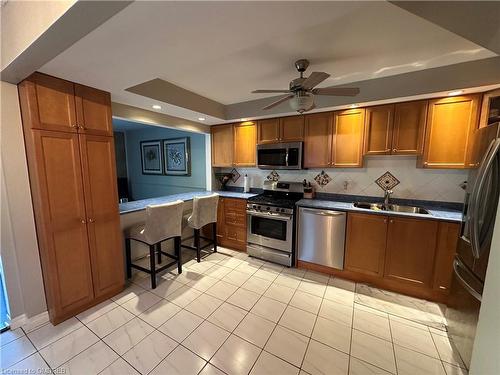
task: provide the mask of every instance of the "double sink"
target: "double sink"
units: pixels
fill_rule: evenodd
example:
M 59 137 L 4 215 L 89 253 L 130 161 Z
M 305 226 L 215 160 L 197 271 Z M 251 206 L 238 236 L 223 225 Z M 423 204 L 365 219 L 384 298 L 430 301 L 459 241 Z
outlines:
M 423 208 L 415 206 L 411 206 L 391 204 L 377 203 L 359 202 L 355 202 L 354 207 L 368 210 L 377 211 L 398 212 L 403 213 L 426 214 L 430 212 Z

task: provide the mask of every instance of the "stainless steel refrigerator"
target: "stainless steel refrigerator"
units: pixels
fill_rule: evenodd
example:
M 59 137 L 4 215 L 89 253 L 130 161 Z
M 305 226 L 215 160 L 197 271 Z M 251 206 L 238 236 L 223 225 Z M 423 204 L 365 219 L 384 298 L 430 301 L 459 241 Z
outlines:
M 448 331 L 465 364 L 469 369 L 481 301 L 492 237 L 499 198 L 500 184 L 500 150 L 499 123 L 479 129 L 474 136 L 474 151 L 481 161 L 479 165 L 470 171 L 468 177 L 463 219 L 460 236 L 453 265 L 454 271 L 446 317 L 448 322 Z

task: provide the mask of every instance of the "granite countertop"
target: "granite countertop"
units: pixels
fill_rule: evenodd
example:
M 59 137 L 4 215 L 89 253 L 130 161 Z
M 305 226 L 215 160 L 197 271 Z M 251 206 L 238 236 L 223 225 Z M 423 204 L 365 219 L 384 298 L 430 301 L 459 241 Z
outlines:
M 119 209 L 120 215 L 138 211 L 145 209 L 147 205 L 169 203 L 178 200 L 187 201 L 191 200 L 196 196 L 204 196 L 209 195 L 216 193 L 223 197 L 245 199 L 258 195 L 254 193 L 247 193 L 231 191 L 193 191 L 195 192 L 182 193 L 165 196 L 139 200 L 119 204 Z
M 349 211 L 383 215 L 413 217 L 418 218 L 440 220 L 456 222 L 462 222 L 462 212 L 457 210 L 445 209 L 426 205 L 420 206 L 429 211 L 429 214 L 408 213 L 385 211 L 370 210 L 354 207 L 353 202 L 345 202 L 332 200 L 314 199 L 303 199 L 296 202 L 296 206 L 323 209 L 328 209 L 344 211 Z

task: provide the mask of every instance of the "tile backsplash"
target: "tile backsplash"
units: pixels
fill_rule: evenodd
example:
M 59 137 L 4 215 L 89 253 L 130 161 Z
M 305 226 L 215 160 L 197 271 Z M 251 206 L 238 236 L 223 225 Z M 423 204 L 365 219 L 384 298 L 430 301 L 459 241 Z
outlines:
M 332 169 L 311 169 L 295 171 L 291 170 L 278 170 L 280 181 L 301 181 L 305 179 L 313 184 L 317 192 L 384 197 L 384 192 L 375 181 L 387 171 L 401 182 L 393 188 L 393 197 L 401 198 L 453 202 L 463 202 L 465 192 L 459 185 L 468 178 L 468 170 L 422 169 L 416 167 L 416 157 L 392 156 L 372 156 L 365 159 L 365 168 Z M 270 171 L 256 168 L 236 168 L 242 177 L 247 174 L 252 188 L 261 188 Z M 331 179 L 327 184 L 321 186 L 314 179 L 324 170 Z M 243 186 L 244 179 L 240 178 L 235 183 L 229 182 L 230 186 Z M 217 168 L 217 172 L 230 172 L 231 169 Z M 220 186 L 214 186 L 217 190 Z

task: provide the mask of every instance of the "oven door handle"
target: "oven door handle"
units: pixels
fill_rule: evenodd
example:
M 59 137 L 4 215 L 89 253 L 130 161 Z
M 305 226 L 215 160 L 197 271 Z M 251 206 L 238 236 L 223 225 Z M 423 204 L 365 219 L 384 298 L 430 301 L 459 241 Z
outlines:
M 251 211 L 247 211 L 247 214 L 251 216 L 261 217 L 266 218 L 276 219 L 289 221 L 292 220 L 293 215 L 285 215 L 270 213 L 260 213 Z

